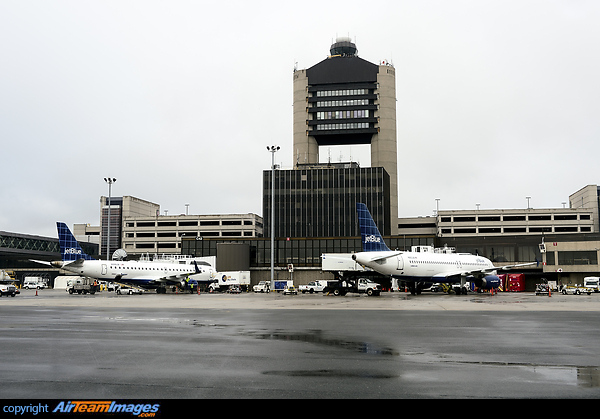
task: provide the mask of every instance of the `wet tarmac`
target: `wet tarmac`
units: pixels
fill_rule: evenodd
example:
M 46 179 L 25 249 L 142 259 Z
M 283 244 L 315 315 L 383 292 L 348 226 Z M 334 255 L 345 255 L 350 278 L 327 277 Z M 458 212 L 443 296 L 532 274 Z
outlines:
M 119 295 L 104 292 L 93 296 L 69 295 L 61 290 L 23 291 L 17 298 L 0 298 L 0 344 L 3 382 L 0 398 L 52 399 L 113 398 L 201 399 L 228 398 L 308 399 L 403 398 L 600 398 L 600 330 L 597 326 L 600 309 L 600 294 L 573 296 L 536 296 L 531 293 L 462 296 L 427 294 L 415 297 L 402 293 L 384 293 L 380 297 L 308 295 L 284 296 L 279 294 Z

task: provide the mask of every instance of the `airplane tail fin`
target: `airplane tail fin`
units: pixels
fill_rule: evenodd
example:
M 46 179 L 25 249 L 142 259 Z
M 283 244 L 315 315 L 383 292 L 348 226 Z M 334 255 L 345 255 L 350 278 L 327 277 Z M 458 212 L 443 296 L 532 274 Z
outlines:
M 93 260 L 93 258 L 85 253 L 81 248 L 79 244 L 65 223 L 57 222 L 58 238 L 59 238 L 60 250 L 63 261 L 75 261 L 81 259 L 89 260 Z
M 380 251 L 390 251 L 383 239 L 366 205 L 362 203 L 356 203 L 361 235 L 363 251 L 367 252 Z

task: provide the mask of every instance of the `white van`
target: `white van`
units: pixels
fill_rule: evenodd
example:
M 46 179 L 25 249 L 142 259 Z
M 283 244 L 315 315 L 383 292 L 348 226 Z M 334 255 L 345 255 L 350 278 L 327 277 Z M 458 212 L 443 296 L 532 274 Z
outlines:
M 23 287 L 27 289 L 42 289 L 46 288 L 46 284 L 45 283 L 42 279 L 41 277 L 25 277 Z

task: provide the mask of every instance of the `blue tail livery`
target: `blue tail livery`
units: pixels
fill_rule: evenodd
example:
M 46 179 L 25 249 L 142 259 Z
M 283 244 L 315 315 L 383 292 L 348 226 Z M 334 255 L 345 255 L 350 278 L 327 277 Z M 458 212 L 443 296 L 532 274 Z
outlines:
M 356 204 L 360 228 L 363 251 L 365 252 L 386 251 L 390 251 L 390 250 L 385 243 L 366 205 L 362 203 L 358 203 Z
M 77 241 L 65 223 L 61 222 L 57 222 L 57 226 L 60 249 L 61 256 L 63 261 L 75 261 L 80 259 L 91 260 L 95 260 L 90 256 L 88 255 L 82 250 Z

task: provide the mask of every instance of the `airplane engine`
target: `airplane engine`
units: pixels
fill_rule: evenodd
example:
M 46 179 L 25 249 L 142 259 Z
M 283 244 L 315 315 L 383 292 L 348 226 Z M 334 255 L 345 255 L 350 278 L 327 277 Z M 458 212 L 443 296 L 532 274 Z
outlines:
M 495 289 L 499 287 L 501 283 L 501 281 L 499 277 L 495 275 L 488 275 L 482 278 L 478 278 L 474 279 L 474 282 L 477 287 L 481 289 Z

